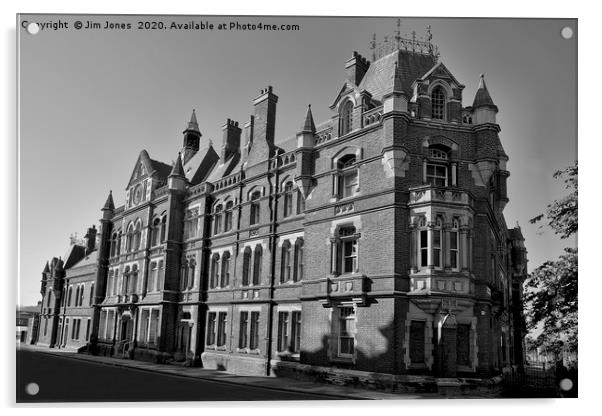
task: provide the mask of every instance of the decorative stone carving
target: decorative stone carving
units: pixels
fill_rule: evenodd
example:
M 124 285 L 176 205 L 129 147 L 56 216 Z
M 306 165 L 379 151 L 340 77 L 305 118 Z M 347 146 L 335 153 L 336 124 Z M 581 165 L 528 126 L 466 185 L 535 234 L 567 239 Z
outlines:
M 401 177 L 405 177 L 407 171 L 409 167 L 409 158 L 407 152 L 402 149 L 392 149 L 384 152 L 382 162 L 384 168 L 385 176 L 389 178 L 395 176 Z

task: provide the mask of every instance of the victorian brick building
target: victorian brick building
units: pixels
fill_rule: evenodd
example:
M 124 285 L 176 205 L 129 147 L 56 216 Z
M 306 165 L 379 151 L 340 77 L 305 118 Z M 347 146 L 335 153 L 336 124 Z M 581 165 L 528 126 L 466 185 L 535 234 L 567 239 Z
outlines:
M 508 159 L 498 135 L 497 110 L 482 76 L 472 106 L 462 106 L 463 86 L 437 58 L 430 46 L 414 42 L 414 47 L 393 50 L 371 62 L 356 53 L 345 63 L 346 77 L 330 105 L 332 117 L 316 125 L 309 107 L 298 132 L 291 138 L 275 138 L 277 94 L 268 86 L 253 100 L 253 114 L 244 124 L 228 119 L 223 126 L 223 144 L 219 149 L 203 138 L 194 112 L 183 134 L 183 144 L 173 167 L 151 158 L 146 150 L 141 151 L 125 190 L 125 204 L 116 207 L 111 193 L 102 209 L 90 347 L 93 353 L 165 361 L 173 360 L 249 374 L 270 374 L 324 367 L 394 374 L 487 375 L 523 361 L 521 281 L 525 275 L 526 254 L 520 229 L 508 229 L 502 212 L 508 200 L 506 188 Z
M 55 257 L 46 264 L 42 273 L 41 288 L 42 301 L 40 307 L 39 327 L 35 343 L 52 348 L 68 348 L 79 349 L 86 346 L 90 339 L 91 323 L 97 266 L 97 228 L 93 225 L 82 240 L 71 236 L 70 244 L 66 253 L 63 257 Z

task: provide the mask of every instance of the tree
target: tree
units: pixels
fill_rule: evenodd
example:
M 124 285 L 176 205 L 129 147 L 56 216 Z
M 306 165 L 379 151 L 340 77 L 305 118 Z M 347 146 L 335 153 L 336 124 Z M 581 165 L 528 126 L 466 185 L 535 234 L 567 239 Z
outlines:
M 570 351 L 576 351 L 578 342 L 577 331 L 578 296 L 578 248 L 565 248 L 565 252 L 556 260 L 548 260 L 534 270 L 526 280 L 524 285 L 527 308 L 526 315 L 528 328 L 532 330 L 536 328 L 543 330 L 534 340 L 534 345 L 541 347 L 550 352 L 558 354 L 566 347 Z M 548 205 L 545 213 L 533 218 L 530 222 L 534 224 L 545 218 L 550 228 L 563 239 L 569 238 L 578 232 L 578 212 L 577 183 L 578 174 L 577 163 L 574 165 L 555 173 L 554 178 L 563 178 L 566 188 L 571 191 L 567 196 Z

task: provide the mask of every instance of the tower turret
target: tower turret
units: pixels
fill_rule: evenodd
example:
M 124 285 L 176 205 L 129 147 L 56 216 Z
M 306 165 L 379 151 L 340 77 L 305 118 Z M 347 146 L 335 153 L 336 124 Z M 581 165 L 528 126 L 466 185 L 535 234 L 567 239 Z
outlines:
M 183 146 L 182 151 L 184 160 L 183 163 L 186 163 L 195 154 L 199 151 L 200 145 L 200 139 L 202 135 L 199 128 L 196 116 L 195 110 L 193 109 L 190 120 L 187 127 L 183 132 L 184 137 L 183 140 Z
M 473 117 L 473 124 L 496 123 L 496 115 L 498 111 L 497 107 L 493 102 L 485 83 L 484 74 L 481 74 L 478 89 L 475 96 L 472 107 Z
M 297 133 L 297 148 L 296 152 L 297 162 L 295 181 L 305 199 L 311 191 L 313 181 L 312 176 L 314 172 L 313 153 L 315 142 L 315 134 L 316 130 L 311 109 L 311 105 L 309 105 L 304 122 L 300 132 Z
M 168 177 L 168 186 L 170 190 L 184 191 L 186 184 L 186 180 L 183 168 L 182 163 L 181 153 L 178 153 L 178 156 L 175 162 L 171 172 Z

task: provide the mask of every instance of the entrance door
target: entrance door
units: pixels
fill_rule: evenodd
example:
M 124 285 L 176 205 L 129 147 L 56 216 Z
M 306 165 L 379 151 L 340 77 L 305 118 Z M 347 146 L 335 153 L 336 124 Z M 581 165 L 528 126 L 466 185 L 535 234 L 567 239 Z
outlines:
M 122 317 L 121 327 L 120 340 L 125 341 L 130 341 L 132 336 L 132 321 L 129 317 L 125 316 L 127 317 Z

